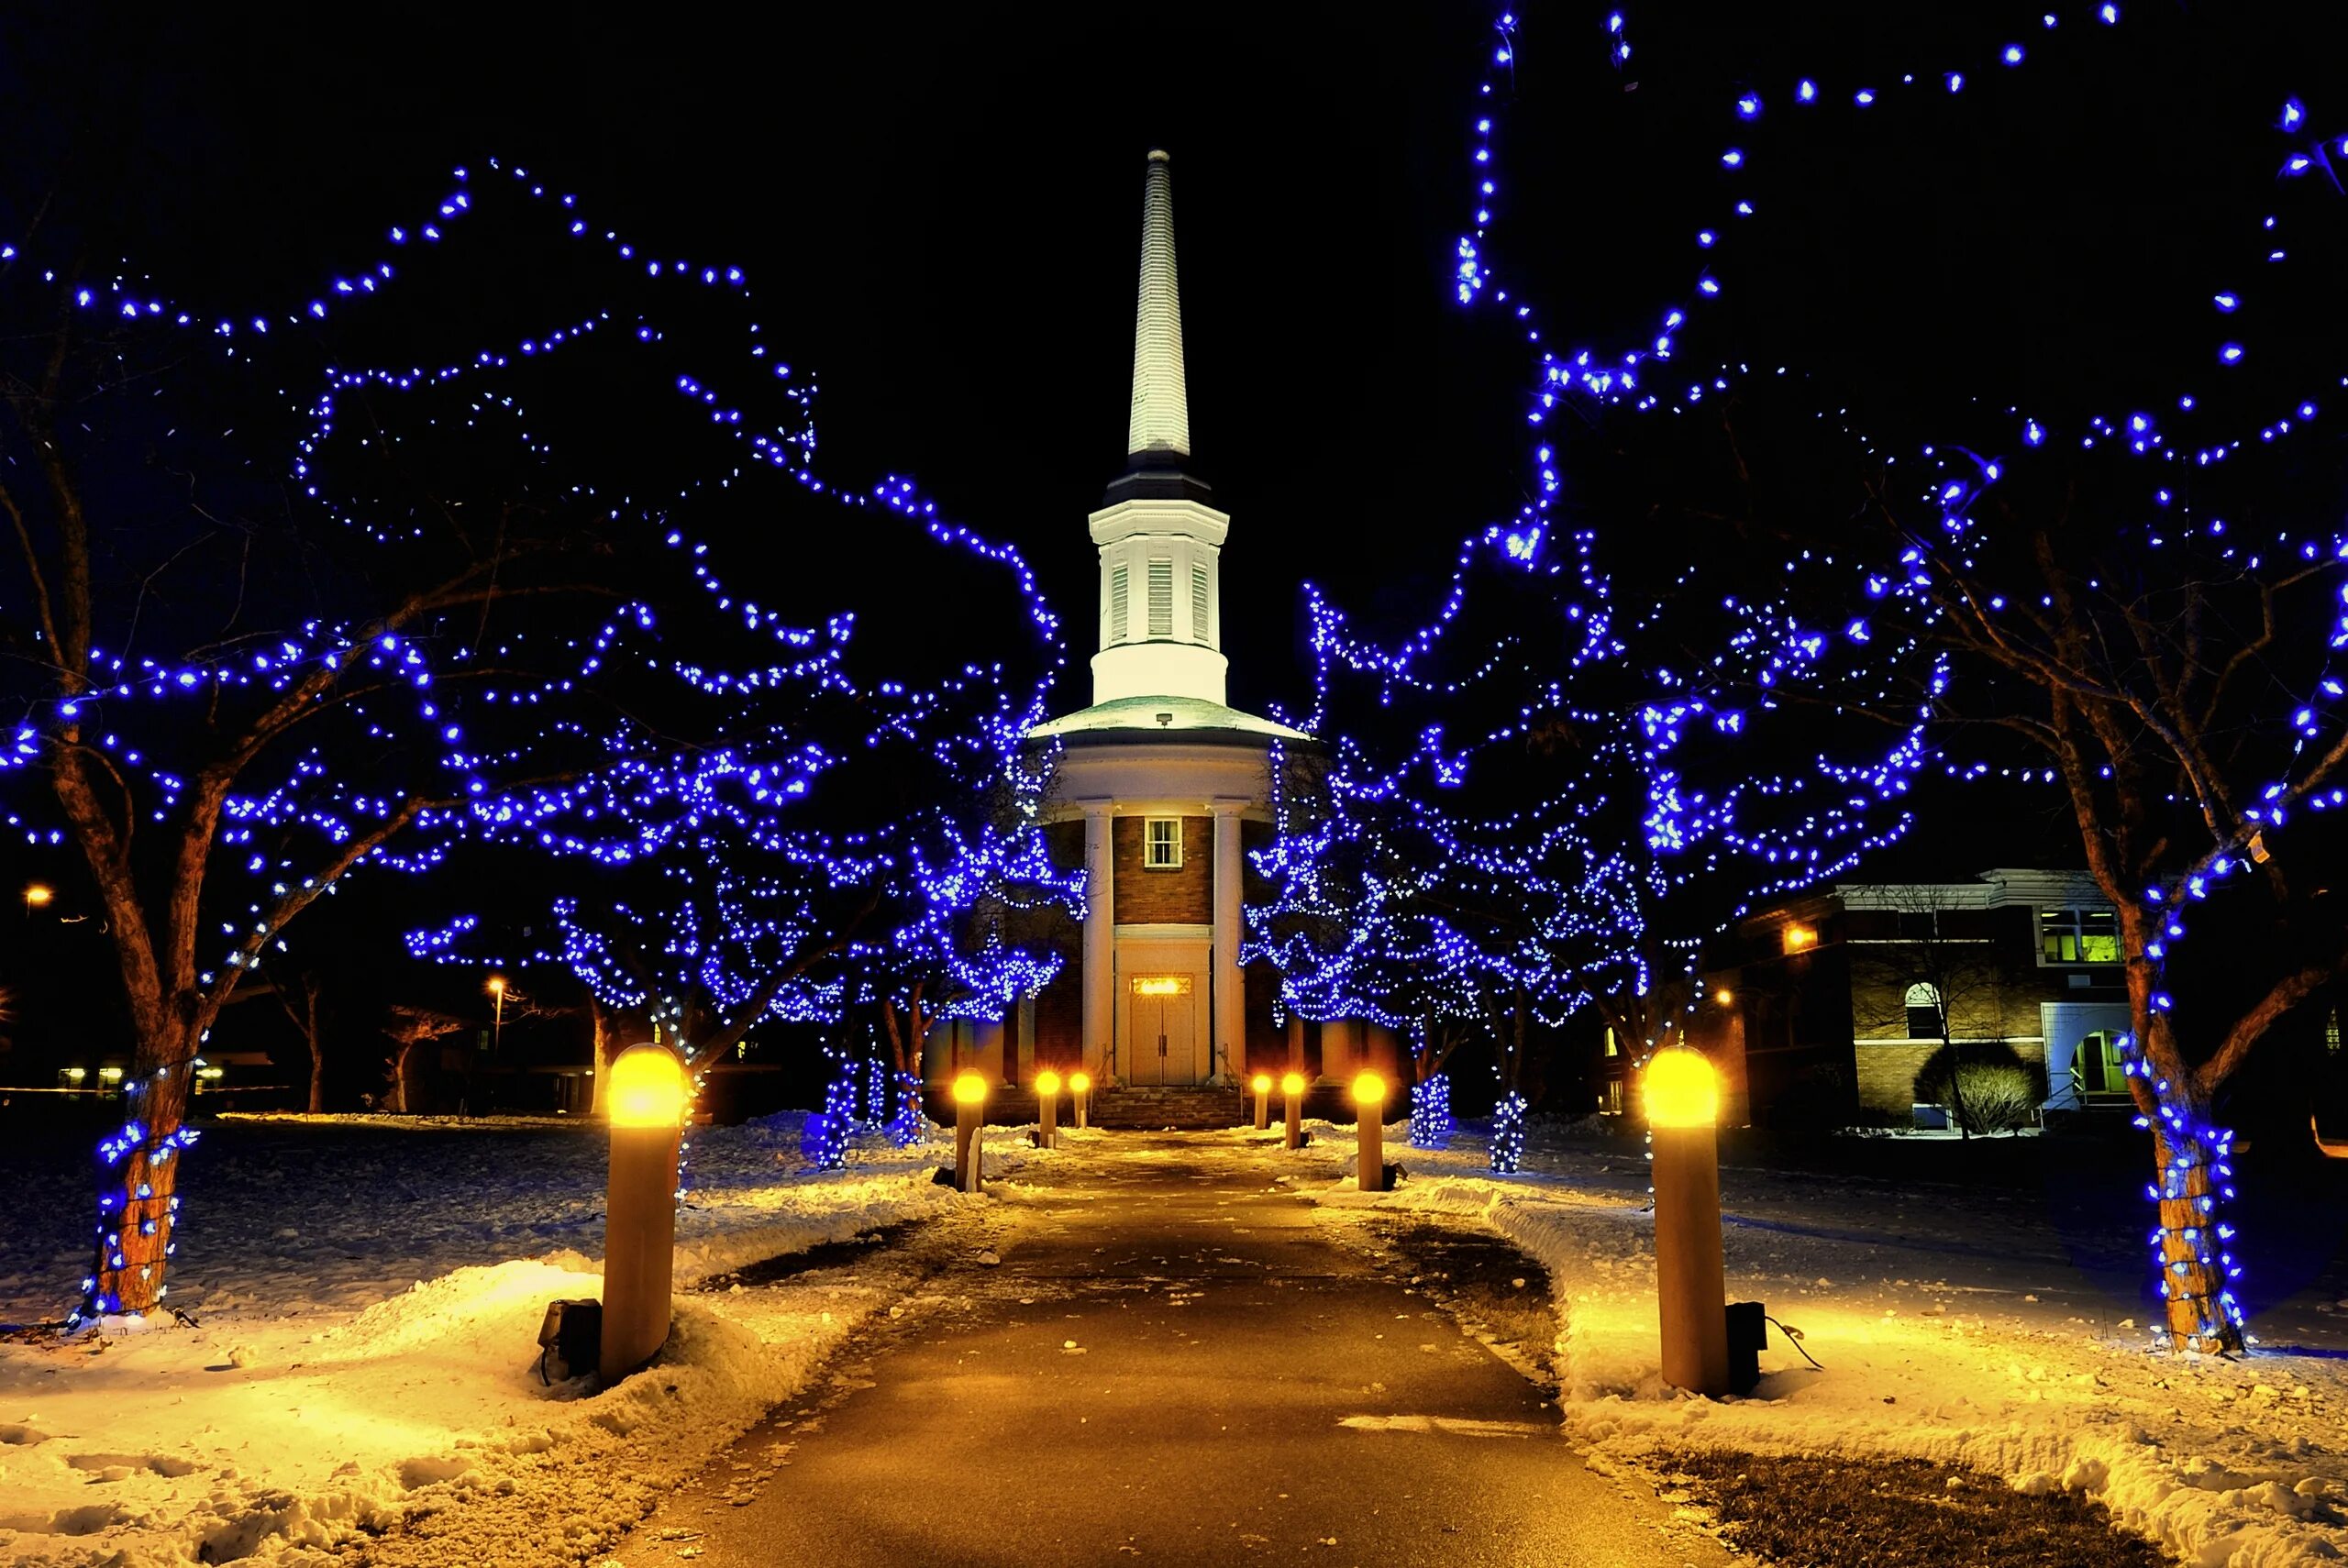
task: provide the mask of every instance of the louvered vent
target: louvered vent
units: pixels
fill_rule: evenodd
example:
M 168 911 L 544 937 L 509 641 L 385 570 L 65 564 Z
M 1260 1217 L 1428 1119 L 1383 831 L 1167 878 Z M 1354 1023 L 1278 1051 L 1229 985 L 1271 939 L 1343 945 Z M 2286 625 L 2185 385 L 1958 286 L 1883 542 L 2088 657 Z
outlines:
M 1147 635 L 1152 638 L 1170 638 L 1173 635 L 1173 564 L 1171 560 L 1152 559 L 1147 564 Z
M 1191 614 L 1193 641 L 1203 645 L 1210 642 L 1210 626 L 1208 573 L 1205 566 L 1194 564 L 1192 569 L 1192 588 Z
M 1121 564 L 1111 568 L 1109 633 L 1108 641 L 1112 646 L 1126 640 L 1128 625 L 1128 568 Z

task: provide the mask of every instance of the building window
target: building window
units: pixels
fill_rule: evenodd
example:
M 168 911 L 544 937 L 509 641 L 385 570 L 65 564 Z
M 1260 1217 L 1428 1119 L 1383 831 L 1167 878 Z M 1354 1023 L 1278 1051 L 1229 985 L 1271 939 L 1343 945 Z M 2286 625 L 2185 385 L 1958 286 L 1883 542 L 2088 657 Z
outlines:
M 1112 567 L 1110 588 L 1110 625 L 1109 639 L 1112 644 L 1123 642 L 1126 637 L 1128 626 L 1128 568 L 1123 564 Z
M 2039 913 L 2043 965 L 2082 964 L 2115 964 L 2121 961 L 2115 913 L 2108 910 L 2047 909 Z
M 1202 565 L 1193 564 L 1191 579 L 1192 595 L 1191 606 L 1192 640 L 1202 645 L 1210 642 L 1209 579 L 1207 569 Z
M 1614 1028 L 1610 1025 L 1603 1029 L 1603 1055 L 1608 1058 L 1613 1058 L 1620 1055 L 1620 1045 Z
M 1152 817 L 1145 820 L 1145 867 L 1150 869 L 1176 869 L 1182 866 L 1182 823 L 1179 817 Z
M 2326 1055 L 2337 1057 L 2342 1052 L 2342 1011 L 2336 1007 L 2328 1016 L 2325 1026 L 2324 1040 Z
M 1904 1000 L 1908 1034 L 1911 1039 L 1941 1039 L 1944 1036 L 1942 997 L 1936 988 L 1928 983 L 1919 982 L 1907 987 Z
M 1601 1114 L 1619 1116 L 1623 1113 L 1624 1100 L 1624 1086 L 1620 1078 L 1607 1080 L 1602 1087 L 1600 1097 L 1599 1109 Z
M 1151 638 L 1171 638 L 1173 631 L 1173 563 L 1170 559 L 1151 559 L 1146 563 L 1147 611 L 1147 635 Z
M 2125 1094 L 2125 1076 L 2117 1046 L 2117 1036 L 2110 1031 L 2098 1031 L 2085 1035 L 2074 1051 L 2069 1077 L 2077 1099 L 2098 1095 Z

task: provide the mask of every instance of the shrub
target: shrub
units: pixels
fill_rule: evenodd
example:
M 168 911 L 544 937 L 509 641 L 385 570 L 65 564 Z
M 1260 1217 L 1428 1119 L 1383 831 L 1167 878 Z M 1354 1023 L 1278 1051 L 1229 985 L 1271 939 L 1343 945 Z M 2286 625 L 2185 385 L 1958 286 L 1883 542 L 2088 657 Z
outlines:
M 1916 1101 L 1939 1105 L 1949 1111 L 1953 1122 L 1968 1134 L 2011 1132 L 2032 1124 L 2043 1094 L 2038 1073 L 2009 1045 L 1999 1042 L 1944 1046 L 1929 1057 L 1917 1075 L 1913 1090 Z

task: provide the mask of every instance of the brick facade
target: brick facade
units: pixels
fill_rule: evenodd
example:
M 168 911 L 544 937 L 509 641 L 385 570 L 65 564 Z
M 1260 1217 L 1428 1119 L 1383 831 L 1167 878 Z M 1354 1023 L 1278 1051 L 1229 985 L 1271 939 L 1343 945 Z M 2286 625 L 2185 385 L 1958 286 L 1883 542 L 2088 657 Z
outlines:
M 1145 817 L 1117 816 L 1112 821 L 1115 921 L 1119 925 L 1176 923 L 1204 924 L 1211 923 L 1214 819 L 1206 815 L 1182 817 L 1182 864 L 1173 869 L 1151 869 L 1144 867 Z

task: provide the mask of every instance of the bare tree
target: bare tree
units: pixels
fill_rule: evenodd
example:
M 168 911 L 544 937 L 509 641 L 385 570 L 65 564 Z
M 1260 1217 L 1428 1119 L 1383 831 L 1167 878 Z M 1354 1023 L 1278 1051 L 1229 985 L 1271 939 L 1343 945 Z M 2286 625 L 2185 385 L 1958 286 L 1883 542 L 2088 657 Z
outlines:
M 1969 909 L 1952 889 L 1927 884 L 1869 887 L 1857 902 L 1847 894 L 1844 907 L 1887 913 L 1897 921 L 1896 935 L 1845 944 L 1850 955 L 1854 1025 L 1875 1032 L 1896 1027 L 1905 1037 L 1937 1039 L 1945 1066 L 1948 1108 L 1963 1139 L 1969 1140 L 1979 1117 L 1966 1101 L 1966 1076 L 1956 1069 L 1968 1060 L 1966 1049 L 2004 1045 L 2011 1034 L 2007 1025 L 2005 974 L 1991 937 L 1964 934 L 1958 928 Z
M 281 978 L 271 987 L 282 1010 L 304 1040 L 311 1060 L 305 1109 L 313 1116 L 324 1112 L 326 1056 L 319 1021 L 320 985 L 316 975 L 301 971 L 289 981 Z
M 433 1043 L 475 1027 L 469 1020 L 419 1007 L 403 1004 L 393 1006 L 383 1032 L 393 1041 L 393 1052 L 385 1061 L 386 1091 L 382 1109 L 396 1114 L 410 1114 L 415 1052 L 421 1046 Z
M 1912 569 L 1931 581 L 1939 637 L 1969 663 L 1971 697 L 1941 703 L 1946 716 L 2024 741 L 2059 788 L 2091 875 L 2116 911 L 2132 1020 L 2130 1091 L 2152 1133 L 2166 1332 L 2175 1348 L 2236 1352 L 2244 1342 L 2223 1244 L 2227 1135 L 2212 1116 L 2232 1078 L 2281 1021 L 2348 971 L 2337 900 L 2325 899 L 2332 847 L 2301 823 L 2348 770 L 2348 734 L 2321 740 L 2310 693 L 2322 690 L 2342 570 L 2336 549 L 2313 545 L 2244 554 L 2219 529 L 2183 528 L 2171 539 L 2104 525 L 2091 469 L 2060 469 L 1995 480 L 1964 530 L 1903 531 Z M 2230 908 L 2227 937 L 2196 927 L 2197 904 L 2222 892 Z M 2195 961 L 2193 953 L 2222 940 L 2225 952 Z M 2283 505 L 2281 494 L 2244 502 Z

